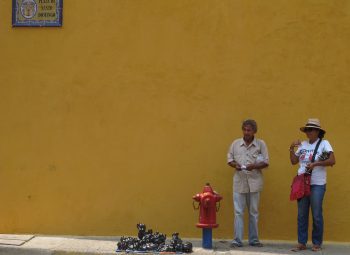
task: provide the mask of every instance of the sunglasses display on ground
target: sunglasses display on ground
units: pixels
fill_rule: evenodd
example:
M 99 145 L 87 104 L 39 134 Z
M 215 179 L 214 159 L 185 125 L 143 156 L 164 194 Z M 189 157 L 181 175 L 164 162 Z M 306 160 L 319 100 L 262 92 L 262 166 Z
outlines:
M 138 233 L 138 237 L 126 237 L 122 236 L 117 244 L 117 252 L 133 252 L 137 253 L 158 252 L 162 253 L 163 252 L 192 253 L 192 242 L 183 242 L 179 236 L 179 233 L 173 233 L 170 242 L 166 243 L 166 235 L 158 232 L 153 233 L 152 229 L 146 230 L 146 225 L 141 223 L 137 224 Z

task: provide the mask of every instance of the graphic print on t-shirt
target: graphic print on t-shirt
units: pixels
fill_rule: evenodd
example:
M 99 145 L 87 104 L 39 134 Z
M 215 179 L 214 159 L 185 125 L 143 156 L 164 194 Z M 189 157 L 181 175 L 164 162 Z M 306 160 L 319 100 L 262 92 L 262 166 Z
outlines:
M 313 155 L 314 151 L 313 149 L 311 150 L 302 149 L 299 153 L 300 153 L 299 162 L 304 165 L 305 165 L 311 162 Z M 317 151 L 317 156 L 319 156 L 319 154 Z
M 309 161 L 311 162 L 312 161 L 313 153 L 313 151 L 311 155 L 311 152 L 309 156 Z M 317 154 L 319 154 L 318 152 Z
M 311 162 L 314 152 L 315 147 L 318 141 L 316 141 L 312 144 L 311 144 L 307 141 L 303 141 L 299 147 L 295 154 L 299 159 L 299 162 L 300 166 L 298 170 L 298 174 L 302 174 L 305 173 L 306 168 L 307 164 L 311 163 Z M 326 167 L 324 166 L 315 166 L 312 172 L 311 179 L 311 185 L 324 185 L 326 182 L 326 178 L 327 176 L 326 171 Z M 322 140 L 322 141 L 317 151 L 316 158 L 315 156 L 315 161 L 319 161 L 320 159 L 319 158 L 323 152 L 333 152 L 333 150 L 331 146 L 327 140 Z

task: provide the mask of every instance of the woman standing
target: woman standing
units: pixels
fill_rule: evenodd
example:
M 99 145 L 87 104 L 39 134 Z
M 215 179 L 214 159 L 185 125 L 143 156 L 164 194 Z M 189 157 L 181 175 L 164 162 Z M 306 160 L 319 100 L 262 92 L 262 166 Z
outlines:
M 309 173 L 311 174 L 311 195 L 298 200 L 298 246 L 292 250 L 297 251 L 305 250 L 308 239 L 308 230 L 309 208 L 311 207 L 313 221 L 312 236 L 312 242 L 313 244 L 312 251 L 320 251 L 323 240 L 323 220 L 322 205 L 324 196 L 326 189 L 326 166 L 333 166 L 335 163 L 335 158 L 332 147 L 328 141 L 323 139 L 325 132 L 321 127 L 319 119 L 309 119 L 306 125 L 299 129 L 306 134 L 308 140 L 301 142 L 299 140 L 292 143 L 290 147 L 290 160 L 293 165 L 299 163 L 298 175 Z M 319 145 L 313 163 L 312 160 L 317 145 Z M 295 151 L 295 146 L 298 149 Z

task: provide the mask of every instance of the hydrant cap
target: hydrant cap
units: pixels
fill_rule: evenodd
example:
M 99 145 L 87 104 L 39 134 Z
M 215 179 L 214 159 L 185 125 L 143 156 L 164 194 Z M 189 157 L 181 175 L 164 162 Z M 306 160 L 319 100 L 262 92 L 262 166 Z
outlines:
M 212 188 L 209 183 L 206 183 L 205 187 L 204 185 L 203 193 L 210 192 L 210 193 L 214 193 L 214 192 Z

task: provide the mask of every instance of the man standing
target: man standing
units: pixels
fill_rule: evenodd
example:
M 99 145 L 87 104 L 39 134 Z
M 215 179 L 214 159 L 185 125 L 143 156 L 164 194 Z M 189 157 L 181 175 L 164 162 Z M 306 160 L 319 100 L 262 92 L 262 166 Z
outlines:
M 262 169 L 267 167 L 269 163 L 269 160 L 267 147 L 264 141 L 254 137 L 257 131 L 257 124 L 254 120 L 248 119 L 242 123 L 243 138 L 238 139 L 232 142 L 227 155 L 228 165 L 235 168 L 233 191 L 234 210 L 235 214 L 234 225 L 234 231 L 235 235 L 231 245 L 233 247 L 242 247 L 243 232 L 244 228 L 243 221 L 244 211 L 247 206 L 249 215 L 249 245 L 259 247 L 263 246 L 258 237 L 258 218 L 259 214 L 258 210 L 260 194 L 263 186 L 263 180 Z

